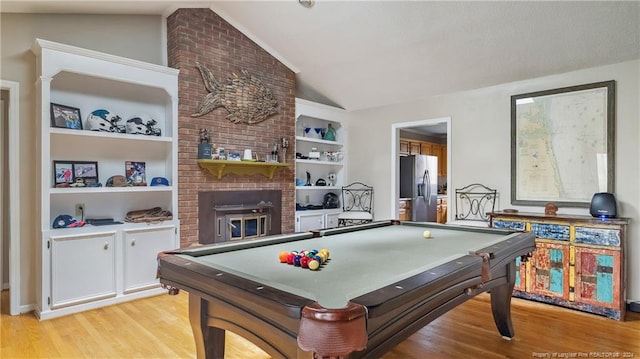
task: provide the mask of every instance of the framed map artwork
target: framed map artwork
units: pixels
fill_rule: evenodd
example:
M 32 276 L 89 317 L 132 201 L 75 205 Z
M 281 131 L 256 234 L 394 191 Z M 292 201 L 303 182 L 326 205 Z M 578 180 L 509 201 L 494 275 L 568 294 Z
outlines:
M 615 163 L 614 142 L 615 114 L 615 81 L 608 81 L 511 96 L 511 203 L 515 205 L 542 205 L 552 202 L 559 206 L 572 207 L 588 207 L 594 194 L 600 192 L 613 192 Z

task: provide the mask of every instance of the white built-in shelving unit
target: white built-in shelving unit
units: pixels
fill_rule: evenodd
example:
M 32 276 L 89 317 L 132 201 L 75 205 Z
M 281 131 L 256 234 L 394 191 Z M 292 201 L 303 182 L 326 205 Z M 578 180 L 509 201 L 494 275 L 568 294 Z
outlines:
M 331 192 L 341 198 L 341 187 L 346 184 L 346 164 L 345 160 L 346 144 L 346 132 L 344 124 L 346 117 L 345 111 L 337 108 L 300 99 L 296 99 L 296 152 L 308 157 L 309 152 L 316 151 L 321 153 L 320 159 L 296 159 L 296 178 L 307 184 L 307 172 L 309 173 L 311 186 L 303 185 L 296 185 L 296 202 L 298 206 L 296 213 L 296 231 L 304 231 L 314 229 L 338 227 L 338 216 L 342 211 L 342 206 L 330 209 L 299 209 L 312 205 L 322 205 L 325 194 Z M 316 133 L 315 128 L 327 129 L 329 125 L 336 131 L 335 140 L 324 140 L 321 135 Z M 317 186 L 316 182 L 321 178 L 325 180 L 327 186 Z M 331 183 L 329 176 L 330 172 L 336 175 L 335 183 Z M 307 133 L 304 128 L 310 129 Z
M 42 238 L 37 247 L 37 279 L 36 314 L 41 320 L 164 292 L 156 278 L 157 265 L 156 259 L 159 252 L 179 247 L 179 232 L 177 186 L 177 145 L 178 71 L 171 68 L 48 41 L 37 39 L 31 49 L 37 58 L 37 120 L 39 125 L 35 140 L 38 156 L 38 210 L 37 223 Z M 84 125 L 88 115 L 95 109 L 107 109 L 121 116 L 123 125 L 130 117 L 146 115 L 157 121 L 161 136 L 90 131 L 85 129 L 52 127 L 50 111 L 51 102 L 78 108 Z M 54 161 L 95 161 L 98 165 L 98 180 L 103 187 L 73 187 L 59 188 L 55 186 Z M 147 184 L 154 177 L 166 177 L 170 186 L 105 187 L 107 179 L 114 175 L 125 175 L 125 161 L 145 162 Z M 123 222 L 127 212 L 154 207 L 173 212 L 173 220 L 146 223 Z M 53 228 L 53 220 L 60 214 L 69 214 L 80 220 L 88 218 L 111 218 L 124 223 L 100 226 L 89 225 L 73 228 Z M 76 213 L 78 205 L 85 209 L 82 213 Z

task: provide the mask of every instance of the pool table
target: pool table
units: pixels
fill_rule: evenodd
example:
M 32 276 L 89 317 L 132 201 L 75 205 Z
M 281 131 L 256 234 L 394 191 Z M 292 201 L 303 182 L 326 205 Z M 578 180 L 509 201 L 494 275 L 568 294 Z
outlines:
M 490 291 L 492 312 L 499 333 L 507 339 L 514 336 L 510 314 L 511 295 L 515 278 L 515 258 L 528 256 L 535 248 L 534 235 L 529 233 L 415 222 L 384 221 L 335 229 L 273 236 L 255 240 L 231 242 L 164 252 L 158 255 L 158 274 L 161 284 L 174 293 L 181 289 L 189 293 L 189 316 L 196 343 L 197 358 L 224 358 L 225 331 L 229 330 L 251 341 L 275 358 L 304 358 L 325 357 L 376 358 L 447 311 L 480 293 Z M 315 271 L 279 262 L 278 254 L 285 251 L 328 248 L 331 258 Z M 430 230 L 431 238 L 423 237 L 424 230 Z

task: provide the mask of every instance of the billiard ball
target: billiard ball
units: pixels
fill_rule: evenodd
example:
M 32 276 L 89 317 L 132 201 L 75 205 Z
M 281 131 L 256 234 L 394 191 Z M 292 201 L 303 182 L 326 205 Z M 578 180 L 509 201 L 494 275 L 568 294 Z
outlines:
M 287 258 L 287 263 L 291 265 L 293 265 L 295 254 L 293 253 L 288 253 Z
M 306 256 L 302 256 L 300 260 L 300 266 L 303 268 L 308 268 L 308 263 L 310 262 L 310 258 Z
M 426 238 L 430 238 L 431 236 L 431 232 L 429 230 L 425 230 L 423 233 L 423 237 Z
M 298 254 L 297 253 L 294 257 L 293 262 L 294 266 L 295 266 L 299 267 L 301 264 L 301 260 L 302 256 Z
M 308 262 L 308 268 L 315 271 L 316 270 L 320 267 L 320 263 L 315 259 L 313 259 Z
M 283 251 L 282 250 L 279 254 L 279 261 L 282 263 L 286 263 L 289 252 Z

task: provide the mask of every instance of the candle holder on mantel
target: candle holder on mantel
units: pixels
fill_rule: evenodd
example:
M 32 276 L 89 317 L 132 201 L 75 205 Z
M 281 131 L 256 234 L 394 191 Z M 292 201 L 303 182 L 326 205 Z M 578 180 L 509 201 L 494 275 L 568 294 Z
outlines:
M 288 139 L 283 137 L 280 141 L 281 149 L 282 149 L 281 162 L 284 163 L 286 162 L 286 155 L 287 149 L 289 146 L 289 141 Z

